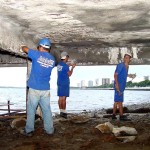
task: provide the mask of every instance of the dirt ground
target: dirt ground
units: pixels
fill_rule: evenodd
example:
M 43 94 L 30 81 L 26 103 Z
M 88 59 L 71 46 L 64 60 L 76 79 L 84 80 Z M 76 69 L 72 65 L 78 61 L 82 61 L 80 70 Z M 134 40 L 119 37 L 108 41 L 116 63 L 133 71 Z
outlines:
M 60 118 L 57 114 L 54 118 L 55 135 L 51 136 L 48 136 L 44 134 L 43 128 L 43 124 L 42 120 L 36 121 L 35 126 L 35 134 L 31 137 L 26 137 L 20 134 L 17 128 L 12 128 L 10 125 L 13 119 L 0 119 L 0 150 L 134 150 L 150 150 L 150 122 L 149 118 L 145 117 L 145 116 L 150 114 L 139 114 L 131 115 L 132 121 L 125 122 L 117 120 L 113 121 L 110 117 L 106 118 L 98 116 L 89 117 L 89 119 L 82 122 L 76 121 L 75 118 L 77 119 L 81 114 L 76 115 L 71 113 L 68 119 Z M 117 140 L 115 136 L 111 133 L 104 134 L 94 127 L 107 121 L 114 125 L 121 127 L 122 126 L 133 127 L 137 130 L 138 134 L 135 140 L 131 142 L 124 143 L 121 141 Z M 20 126 L 24 126 L 24 122 L 23 124 Z

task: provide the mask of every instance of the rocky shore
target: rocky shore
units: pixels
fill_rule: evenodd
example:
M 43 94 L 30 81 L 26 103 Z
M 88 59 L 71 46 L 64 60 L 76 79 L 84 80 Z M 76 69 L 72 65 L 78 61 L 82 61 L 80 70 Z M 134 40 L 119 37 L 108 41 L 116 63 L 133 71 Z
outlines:
M 134 149 L 139 150 L 150 150 L 150 113 L 149 109 L 150 105 L 149 103 L 145 104 L 126 106 L 126 110 L 125 114 L 132 120 L 130 121 L 119 121 L 119 119 L 115 120 L 111 120 L 111 114 L 107 112 L 112 109 L 104 110 L 106 109 L 91 111 L 86 112 L 86 110 L 81 113 L 77 114 L 69 114 L 67 119 L 61 118 L 57 113 L 54 117 L 55 132 L 53 136 L 48 136 L 44 134 L 42 120 L 39 118 L 36 119 L 35 124 L 35 131 L 33 137 L 26 137 L 20 134 L 19 130 L 24 127 L 26 118 L 23 116 L 8 118 L 0 118 L 0 149 L 3 150 L 89 150 L 121 150 L 130 150 Z M 118 128 L 125 127 L 130 128 L 134 128 L 137 132 L 136 138 L 131 141 L 124 141 L 120 138 L 118 138 L 111 132 L 103 133 L 95 126 L 108 123 Z M 127 135 L 123 132 L 120 134 L 131 137 L 131 135 Z M 19 119 L 21 120 L 15 123 L 13 121 Z

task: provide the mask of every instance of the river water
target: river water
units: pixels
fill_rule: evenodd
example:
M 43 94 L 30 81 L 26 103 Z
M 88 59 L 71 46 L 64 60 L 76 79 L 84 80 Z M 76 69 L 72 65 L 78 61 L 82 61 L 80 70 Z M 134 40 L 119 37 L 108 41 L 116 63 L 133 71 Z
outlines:
M 83 90 L 77 89 L 71 89 L 69 98 L 67 98 L 67 112 L 73 113 L 74 112 L 81 112 L 84 110 L 88 110 L 86 111 L 105 108 L 112 108 L 113 104 L 114 91 L 112 90 L 87 90 L 81 89 Z M 26 107 L 26 89 L 24 88 L 0 88 L 0 104 L 5 103 L 7 103 L 8 100 L 12 103 L 15 105 L 10 105 L 11 109 L 25 109 Z M 136 90 L 126 90 L 124 96 L 124 105 L 128 105 L 146 103 L 150 103 L 150 91 L 146 91 L 140 90 L 142 91 Z M 57 91 L 55 90 L 51 90 L 51 108 L 53 113 L 58 113 L 59 111 L 58 104 L 58 100 Z M 8 108 L 5 106 L 0 106 L 0 109 L 4 108 Z M 0 111 L 0 114 L 4 113 L 4 111 Z

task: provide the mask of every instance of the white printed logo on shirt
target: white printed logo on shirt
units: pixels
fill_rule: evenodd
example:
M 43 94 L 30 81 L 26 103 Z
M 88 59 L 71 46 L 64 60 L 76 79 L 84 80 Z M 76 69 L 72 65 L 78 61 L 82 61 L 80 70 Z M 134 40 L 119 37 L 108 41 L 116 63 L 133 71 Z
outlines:
M 50 60 L 41 56 L 39 57 L 41 58 L 38 58 L 37 62 L 41 64 L 41 66 L 48 68 L 49 67 L 53 67 L 54 63 L 54 61 L 52 60 Z
M 58 71 L 62 71 L 63 66 L 59 65 L 58 64 L 57 69 Z

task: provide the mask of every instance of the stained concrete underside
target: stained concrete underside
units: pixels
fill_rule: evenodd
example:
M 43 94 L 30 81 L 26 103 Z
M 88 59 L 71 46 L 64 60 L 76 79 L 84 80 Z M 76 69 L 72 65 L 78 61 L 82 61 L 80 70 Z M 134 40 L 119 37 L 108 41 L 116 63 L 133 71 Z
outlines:
M 46 36 L 50 38 L 53 44 L 52 47 L 52 52 L 59 62 L 60 52 L 65 51 L 69 53 L 71 59 L 75 59 L 77 61 L 77 65 L 106 65 L 117 64 L 122 59 L 125 52 L 131 52 L 133 55 L 132 64 L 150 64 L 150 0 L 78 0 L 9 0 L 1 0 L 0 3 L 0 64 L 15 63 L 22 64 L 26 63 L 26 55 L 19 51 L 21 45 L 23 44 L 35 49 L 39 39 Z

